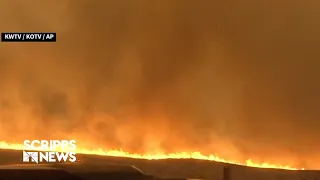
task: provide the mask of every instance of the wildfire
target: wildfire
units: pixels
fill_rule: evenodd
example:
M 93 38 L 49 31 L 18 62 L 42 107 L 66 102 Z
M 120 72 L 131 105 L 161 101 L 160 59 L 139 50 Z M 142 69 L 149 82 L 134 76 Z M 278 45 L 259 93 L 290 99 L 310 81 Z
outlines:
M 233 164 L 248 166 L 252 167 L 265 168 L 285 169 L 290 170 L 304 170 L 285 165 L 285 166 L 281 165 L 277 165 L 266 163 L 256 163 L 249 159 L 244 163 L 240 163 L 236 161 L 232 161 L 226 160 L 218 156 L 214 155 L 207 155 L 209 156 L 204 155 L 199 152 L 194 152 L 190 153 L 184 152 L 177 153 L 163 154 L 137 154 L 126 152 L 122 150 L 109 150 L 97 149 L 93 150 L 83 149 L 77 147 L 77 148 L 76 152 L 80 154 L 85 154 L 100 155 L 104 156 L 123 157 L 139 159 L 157 160 L 162 159 L 196 159 L 214 161 Z M 5 142 L 1 141 L 0 142 L 0 149 L 6 149 L 21 150 L 25 147 L 21 144 L 9 144 Z

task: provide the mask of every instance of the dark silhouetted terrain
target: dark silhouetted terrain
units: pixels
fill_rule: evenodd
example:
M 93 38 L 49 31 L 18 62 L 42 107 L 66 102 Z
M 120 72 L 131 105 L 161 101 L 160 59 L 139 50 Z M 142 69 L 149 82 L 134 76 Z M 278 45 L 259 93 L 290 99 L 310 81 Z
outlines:
M 146 160 L 103 156 L 89 155 L 78 155 L 80 162 L 71 166 L 65 166 L 62 164 L 53 165 L 53 167 L 63 168 L 72 172 L 95 172 L 100 171 L 107 165 L 113 164 L 116 165 L 133 165 L 149 175 L 158 176 L 164 178 L 201 178 L 211 180 L 221 180 L 223 173 L 223 167 L 230 167 L 230 180 L 316 180 L 320 179 L 320 171 L 296 171 L 272 169 L 263 169 L 239 166 L 209 161 L 195 160 L 176 160 L 172 159 L 162 160 Z M 0 165 L 21 163 L 21 157 L 22 153 L 21 151 L 7 150 L 0 150 Z

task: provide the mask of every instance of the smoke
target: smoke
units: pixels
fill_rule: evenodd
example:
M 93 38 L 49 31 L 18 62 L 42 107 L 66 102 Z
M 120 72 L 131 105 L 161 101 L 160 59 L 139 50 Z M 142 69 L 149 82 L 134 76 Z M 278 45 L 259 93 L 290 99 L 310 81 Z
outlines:
M 61 139 L 76 138 L 78 143 L 88 147 L 122 149 L 132 152 L 148 152 L 201 151 L 208 154 L 217 154 L 230 159 L 247 159 L 270 160 L 277 163 L 289 162 L 312 168 L 320 168 L 315 162 L 319 158 L 320 96 L 320 44 L 319 1 L 255 1 L 251 0 L 222 2 L 218 1 L 206 2 L 184 0 L 168 1 L 134 1 L 116 0 L 100 1 L 78 0 L 34 0 L 30 2 L 19 0 L 1 0 L 0 5 L 1 32 L 20 31 L 44 31 L 57 32 L 57 43 L 0 43 L 0 141 L 21 142 L 25 139 Z

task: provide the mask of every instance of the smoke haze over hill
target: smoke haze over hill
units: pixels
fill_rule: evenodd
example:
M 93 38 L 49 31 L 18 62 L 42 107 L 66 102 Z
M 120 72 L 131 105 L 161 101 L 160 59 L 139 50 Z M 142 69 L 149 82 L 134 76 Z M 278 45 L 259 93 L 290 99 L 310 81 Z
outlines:
M 248 158 L 277 162 L 294 163 L 300 166 L 319 168 L 320 134 L 320 14 L 318 1 L 256 1 L 252 0 L 219 2 L 221 1 L 202 2 L 187 0 L 164 1 L 92 0 L 33 0 L 32 3 L 20 0 L 0 0 L 0 32 L 20 31 L 25 32 L 57 32 L 57 43 L 0 43 L 0 141 L 21 142 L 25 139 L 57 139 L 76 138 L 79 144 L 85 146 L 117 149 L 121 148 L 131 152 L 154 152 L 199 151 L 209 154 L 217 154 L 227 158 L 244 160 Z

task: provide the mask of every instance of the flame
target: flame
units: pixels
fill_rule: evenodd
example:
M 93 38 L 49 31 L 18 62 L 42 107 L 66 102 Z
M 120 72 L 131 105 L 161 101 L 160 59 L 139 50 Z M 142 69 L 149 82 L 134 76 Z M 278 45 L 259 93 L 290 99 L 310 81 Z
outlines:
M 232 161 L 226 160 L 218 156 L 214 155 L 207 155 L 209 156 L 204 155 L 199 152 L 195 152 L 189 153 L 185 152 L 165 154 L 138 154 L 126 152 L 122 150 L 106 150 L 100 149 L 90 150 L 82 148 L 82 149 L 77 147 L 77 148 L 76 152 L 80 154 L 102 155 L 103 156 L 123 157 L 139 159 L 155 160 L 164 159 L 193 159 L 206 160 L 226 163 L 233 164 L 248 166 L 250 167 L 265 168 L 283 169 L 290 170 L 304 170 L 304 168 L 300 169 L 292 167 L 288 165 L 278 165 L 266 163 L 256 163 L 249 159 L 244 163 L 240 163 L 236 161 Z M 6 149 L 21 150 L 25 147 L 21 144 L 10 144 L 3 141 L 0 141 L 0 149 Z

